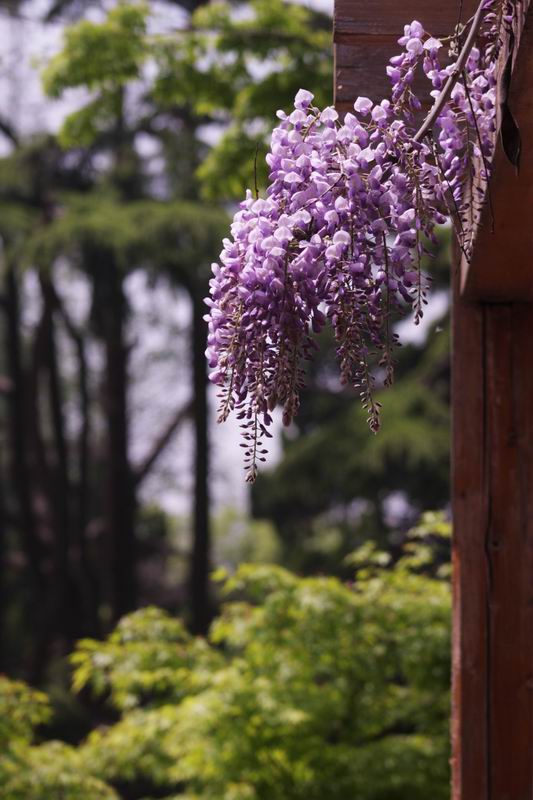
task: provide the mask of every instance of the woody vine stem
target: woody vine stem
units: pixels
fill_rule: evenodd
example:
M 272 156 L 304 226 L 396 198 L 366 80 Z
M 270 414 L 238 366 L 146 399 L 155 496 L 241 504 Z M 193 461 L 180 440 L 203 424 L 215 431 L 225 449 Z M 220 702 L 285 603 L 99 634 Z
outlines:
M 372 431 L 379 430 L 380 404 L 375 397 L 375 388 L 391 383 L 397 339 L 393 325 L 395 317 L 412 309 L 416 322 L 421 319 L 430 282 L 422 269 L 423 259 L 429 257 L 438 226 L 451 219 L 464 254 L 470 254 L 475 220 L 485 197 L 496 135 L 496 65 L 503 42 L 510 31 L 516 4 L 509 0 L 482 0 L 469 26 L 465 42 L 459 48 L 460 30 L 447 39 L 459 52 L 455 61 L 441 40 L 430 35 L 417 20 L 405 26 L 398 53 L 386 68 L 392 84 L 390 96 L 378 103 L 360 96 L 342 121 L 334 108 L 316 109 L 311 92 L 299 90 L 291 113 L 279 112 L 268 155 L 269 183 L 264 199 L 248 193 L 235 216 L 218 263 L 214 264 L 208 304 L 209 337 L 207 354 L 211 380 L 219 386 L 221 422 L 234 410 L 241 422 L 247 479 L 253 481 L 267 452 L 262 441 L 270 436 L 273 408 L 281 405 L 284 423 L 289 425 L 297 412 L 304 379 L 304 363 L 317 348 L 317 334 L 329 323 L 335 335 L 341 383 L 357 388 Z M 434 104 L 420 125 L 421 100 L 414 89 L 416 75 L 425 76 Z
M 471 51 L 475 43 L 478 32 L 483 21 L 485 7 L 487 3 L 481 0 L 474 17 L 466 40 L 460 53 L 452 73 L 437 98 L 432 108 L 421 126 L 414 136 L 414 141 L 419 141 L 429 132 L 430 132 L 437 121 L 439 116 L 449 99 L 452 91 L 455 85 L 460 78 L 465 68 Z

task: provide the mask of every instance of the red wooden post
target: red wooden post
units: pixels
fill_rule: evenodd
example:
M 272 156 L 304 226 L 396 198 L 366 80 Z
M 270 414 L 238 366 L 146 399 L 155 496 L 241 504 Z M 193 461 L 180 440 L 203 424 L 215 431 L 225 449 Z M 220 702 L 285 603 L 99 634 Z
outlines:
M 528 0 L 521 1 L 515 59 L 509 102 L 522 133 L 523 153 L 520 177 L 498 149 L 491 191 L 495 211 L 494 234 L 484 209 L 471 262 L 453 267 L 453 444 L 454 572 L 452 732 L 453 800 L 533 800 L 533 11 Z M 384 68 L 405 23 L 418 18 L 435 36 L 452 30 L 457 20 L 457 4 L 428 0 L 410 0 L 401 4 L 387 0 L 336 0 L 334 30 L 335 52 L 335 101 L 340 111 L 347 111 L 358 94 L 381 100 L 388 88 Z M 464 2 L 464 20 L 474 11 L 478 2 Z
M 472 304 L 456 295 L 454 305 L 453 401 L 454 434 L 453 439 L 454 568 L 453 714 L 452 727 L 454 800 L 529 800 L 533 795 L 533 374 L 533 307 L 528 303 Z
M 533 795 L 533 295 L 533 225 L 529 211 L 533 209 L 533 13 L 524 2 L 518 32 L 523 34 L 516 52 L 509 102 L 520 128 L 523 144 L 523 158 L 519 177 L 499 147 L 497 152 L 491 190 L 494 209 L 494 229 L 492 233 L 488 207 L 484 207 L 471 264 L 461 263 L 456 279 L 454 308 L 453 395 L 454 614 L 452 743 L 454 800 L 529 800 Z

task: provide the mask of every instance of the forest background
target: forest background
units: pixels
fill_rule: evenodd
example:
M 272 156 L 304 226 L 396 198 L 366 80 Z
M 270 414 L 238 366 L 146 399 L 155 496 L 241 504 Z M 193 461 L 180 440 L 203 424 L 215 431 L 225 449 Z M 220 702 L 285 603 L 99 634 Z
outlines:
M 215 567 L 231 571 L 242 562 L 281 565 L 303 576 L 330 574 L 345 581 L 354 574 L 349 554 L 371 541 L 395 564 L 400 559 L 409 530 L 426 510 L 448 508 L 449 411 L 448 236 L 445 230 L 431 264 L 434 288 L 424 323 L 417 329 L 403 320 L 396 381 L 384 399 L 383 426 L 379 436 L 370 435 L 354 391 L 337 383 L 333 341 L 322 335 L 319 356 L 310 368 L 298 421 L 285 431 L 277 423 L 272 458 L 249 495 L 240 466 L 236 427 L 215 427 L 215 395 L 206 384 L 204 303 L 212 261 L 217 259 L 235 204 L 248 188 L 265 186 L 264 157 L 277 108 L 288 108 L 302 85 L 314 92 L 318 106 L 332 102 L 331 11 L 327 3 L 314 6 L 270 0 L 204 2 L 160 0 L 152 3 L 4 0 L 0 4 L 1 44 L 0 158 L 0 671 L 61 694 L 68 681 L 67 656 L 80 638 L 107 636 L 124 614 L 151 604 L 183 618 L 191 632 L 205 634 L 220 605 L 220 592 L 208 579 Z M 66 730 L 72 723 L 73 709 L 64 708 Z

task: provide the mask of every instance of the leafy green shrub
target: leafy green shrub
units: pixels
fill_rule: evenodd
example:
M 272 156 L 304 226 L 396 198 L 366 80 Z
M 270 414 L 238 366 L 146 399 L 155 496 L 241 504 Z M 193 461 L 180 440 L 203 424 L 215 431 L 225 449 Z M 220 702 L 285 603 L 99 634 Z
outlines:
M 114 790 L 92 774 L 80 751 L 60 742 L 52 741 L 31 747 L 35 727 L 48 721 L 52 712 L 45 694 L 33 690 L 20 682 L 11 681 L 0 675 L 0 797 L 9 800 L 50 800 L 57 798 L 64 800 L 112 800 L 118 797 Z
M 44 696 L 4 679 L 0 684 L 1 740 L 6 745 L 0 759 L 0 797 L 4 800 L 63 798 L 159 797 L 204 800 L 442 800 L 449 796 L 448 739 L 450 591 L 448 584 L 431 562 L 431 539 L 447 531 L 438 520 L 426 521 L 400 561 L 391 568 L 386 556 L 367 546 L 352 557 L 358 576 L 352 585 L 327 577 L 301 578 L 277 566 L 244 565 L 233 576 L 219 575 L 225 593 L 232 595 L 211 629 L 209 640 L 191 637 L 179 622 L 156 608 L 147 608 L 125 617 L 105 642 L 81 641 L 72 657 L 75 690 L 90 686 L 97 695 L 106 695 L 119 714 L 118 722 L 95 730 L 75 749 L 57 742 L 31 745 L 32 730 L 46 719 L 49 712 Z

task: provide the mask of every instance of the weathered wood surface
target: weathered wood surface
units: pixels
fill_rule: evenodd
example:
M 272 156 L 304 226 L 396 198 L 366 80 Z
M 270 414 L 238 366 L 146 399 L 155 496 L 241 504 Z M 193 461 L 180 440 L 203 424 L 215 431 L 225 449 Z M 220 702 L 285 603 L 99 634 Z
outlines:
M 452 756 L 453 800 L 481 800 L 487 798 L 487 764 L 488 758 L 487 725 L 488 672 L 487 632 L 490 612 L 487 594 L 486 533 L 487 499 L 484 493 L 484 484 L 487 467 L 484 449 L 484 424 L 486 412 L 484 398 L 483 310 L 477 306 L 466 306 L 461 303 L 456 280 L 453 321 L 454 358 L 452 365 L 453 446 L 452 461 L 454 533 L 452 554 L 454 587 L 452 669 L 453 673 Z M 469 742 L 463 749 L 462 742 Z
M 531 800 L 533 793 L 533 303 L 533 275 L 533 238 L 530 214 L 533 204 L 533 16 L 528 2 L 523 2 L 516 32 L 517 42 L 509 103 L 520 127 L 523 143 L 523 161 L 519 177 L 498 146 L 491 186 L 495 231 L 491 230 L 489 210 L 486 203 L 470 263 L 454 271 L 453 412 L 454 605 L 452 746 L 453 750 L 453 800 Z
M 450 34 L 459 20 L 459 3 L 412 0 L 405 2 L 385 0 L 335 0 L 333 37 L 334 41 L 335 77 L 334 89 L 335 103 L 341 113 L 351 109 L 356 96 L 363 95 L 379 101 L 390 93 L 390 82 L 385 70 L 390 58 L 399 52 L 397 40 L 403 33 L 403 25 L 417 18 L 433 35 Z M 477 5 L 476 0 L 464 0 L 461 19 L 466 20 L 474 12 Z M 418 83 L 425 88 L 427 81 L 422 80 Z
M 457 286 L 454 308 L 453 398 L 454 617 L 453 656 L 453 800 L 529 800 L 533 795 L 533 369 L 533 306 L 529 304 L 473 304 L 460 297 Z
M 391 84 L 385 70 L 390 58 L 400 50 L 396 41 L 397 37 L 383 40 L 379 37 L 366 37 L 366 39 L 347 43 L 339 43 L 334 46 L 335 76 L 335 104 L 340 113 L 345 113 L 353 110 L 354 99 L 358 96 L 367 96 L 376 102 L 390 95 Z
M 432 35 L 448 35 L 458 22 L 460 5 L 459 1 L 442 0 L 438 2 L 431 0 L 424 2 L 417 0 L 363 0 L 336 0 L 334 19 L 334 41 L 339 42 L 352 40 L 364 36 L 388 36 L 396 40 L 403 32 L 403 26 L 417 18 Z M 461 17 L 464 22 L 475 12 L 478 4 L 477 0 L 464 0 Z

